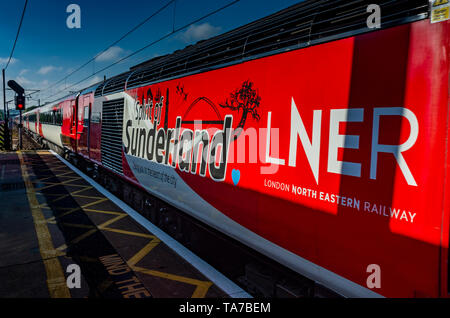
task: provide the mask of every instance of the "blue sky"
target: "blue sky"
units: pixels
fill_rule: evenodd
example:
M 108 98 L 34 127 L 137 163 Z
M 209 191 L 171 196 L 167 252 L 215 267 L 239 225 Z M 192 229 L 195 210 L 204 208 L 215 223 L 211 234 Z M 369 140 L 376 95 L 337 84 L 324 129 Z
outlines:
M 170 1 L 168 0 L 128 0 L 124 1 L 112 0 L 29 0 L 19 39 L 17 43 L 12 62 L 6 70 L 6 80 L 14 79 L 27 89 L 44 89 L 62 78 L 102 51 L 128 31 Z M 133 33 L 78 72 L 54 88 L 35 95 L 33 98 L 40 98 L 42 102 L 54 99 L 78 88 L 82 88 L 102 79 L 104 74 L 109 77 L 125 71 L 134 65 L 159 55 L 167 54 L 203 39 L 225 32 L 278 11 L 301 1 L 299 0 L 243 0 L 212 16 L 195 24 L 105 71 L 94 76 L 82 83 L 50 98 L 49 96 L 62 90 L 166 34 L 197 19 L 202 16 L 233 1 L 231 0 L 176 0 L 176 6 L 172 4 Z M 25 0 L 7 1 L 3 0 L 0 16 L 0 68 L 4 67 L 11 51 Z M 66 25 L 66 20 L 69 15 L 66 11 L 67 5 L 74 3 L 81 7 L 81 29 L 69 29 Z M 36 105 L 37 101 L 29 100 L 27 106 Z M 12 93 L 8 92 L 7 100 L 12 99 Z M 3 110 L 3 96 L 0 104 Z

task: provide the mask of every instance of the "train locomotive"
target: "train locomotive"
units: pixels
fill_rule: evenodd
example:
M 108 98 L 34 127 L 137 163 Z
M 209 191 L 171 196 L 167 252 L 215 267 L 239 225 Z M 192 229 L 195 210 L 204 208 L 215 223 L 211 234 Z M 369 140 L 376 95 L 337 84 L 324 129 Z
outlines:
M 24 114 L 24 127 L 39 138 L 106 169 L 130 183 L 140 187 L 191 216 L 289 268 L 347 297 L 447 297 L 449 293 L 449 210 L 449 121 L 450 21 L 432 21 L 434 1 L 305 1 L 262 19 L 165 56 L 155 58 L 132 68 L 126 72 Z M 368 3 L 378 3 L 382 13 L 381 28 L 370 29 L 366 24 Z

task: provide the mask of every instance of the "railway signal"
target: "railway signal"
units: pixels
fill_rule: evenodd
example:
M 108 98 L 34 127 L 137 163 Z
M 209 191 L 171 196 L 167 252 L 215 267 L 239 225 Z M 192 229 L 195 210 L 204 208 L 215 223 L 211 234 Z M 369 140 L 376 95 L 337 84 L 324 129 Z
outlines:
M 23 95 L 17 95 L 15 98 L 16 110 L 21 110 L 19 111 L 25 110 L 25 96 Z
M 20 110 L 20 122 L 18 127 L 19 131 L 19 144 L 18 149 L 20 150 L 22 147 L 22 112 L 25 108 L 25 97 L 24 95 L 25 91 L 23 87 L 13 80 L 9 80 L 8 82 L 8 86 L 17 94 L 15 98 L 16 110 Z
M 23 95 L 25 91 L 23 87 L 20 86 L 17 82 L 13 80 L 9 80 L 7 84 L 8 84 L 9 87 L 19 95 Z

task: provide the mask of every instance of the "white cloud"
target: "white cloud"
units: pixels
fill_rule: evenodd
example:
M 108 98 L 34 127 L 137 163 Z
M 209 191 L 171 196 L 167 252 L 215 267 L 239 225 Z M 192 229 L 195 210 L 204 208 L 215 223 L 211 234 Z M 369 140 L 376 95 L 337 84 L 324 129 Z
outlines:
M 9 57 L 7 58 L 1 58 L 0 56 L 0 64 L 6 64 L 8 61 Z M 10 64 L 13 64 L 19 61 L 18 59 L 12 58 L 11 59 Z
M 38 74 L 45 75 L 53 71 L 61 71 L 62 69 L 62 67 L 56 67 L 51 65 L 49 66 L 44 66 L 39 69 Z
M 49 83 L 49 81 L 48 80 L 38 81 L 34 81 L 27 78 L 23 76 L 20 75 L 15 78 L 15 81 L 25 88 L 26 89 L 42 89 L 48 87 Z
M 19 72 L 19 76 L 23 76 L 25 74 L 30 70 L 27 69 L 23 69 Z
M 216 27 L 206 22 L 207 23 L 200 24 L 198 25 L 194 24 L 188 27 L 188 29 L 180 35 L 181 38 L 184 42 L 189 43 L 206 39 L 218 34 L 220 32 L 221 28 L 222 27 Z
M 15 80 L 22 86 L 25 88 L 29 88 L 29 87 L 34 85 L 35 82 L 28 79 L 24 77 L 19 75 Z
M 125 52 L 125 50 L 118 46 L 114 46 L 112 47 L 111 47 L 107 50 L 95 58 L 95 61 L 98 62 L 114 61 L 120 59 L 118 58 L 122 57 Z

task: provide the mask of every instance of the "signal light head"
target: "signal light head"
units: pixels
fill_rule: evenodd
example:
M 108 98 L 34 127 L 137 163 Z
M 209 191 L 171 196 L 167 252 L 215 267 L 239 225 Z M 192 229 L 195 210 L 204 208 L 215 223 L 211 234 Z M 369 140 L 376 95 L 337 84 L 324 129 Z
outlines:
M 15 99 L 16 105 L 16 110 L 24 110 L 25 108 L 25 96 L 23 95 L 17 95 Z

